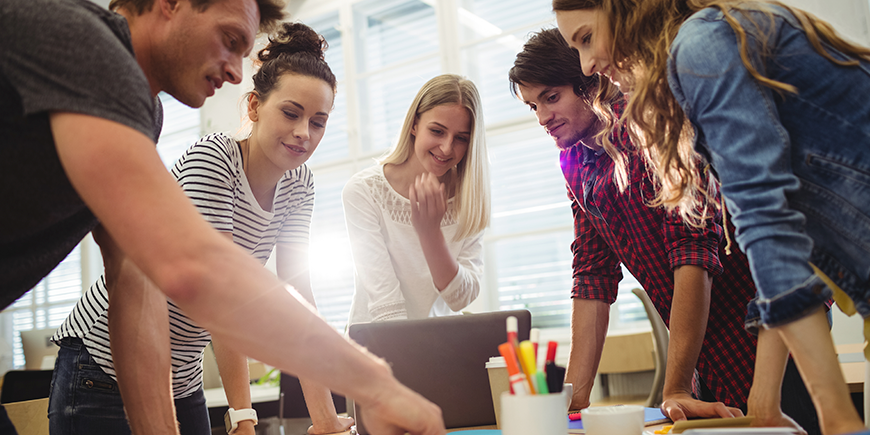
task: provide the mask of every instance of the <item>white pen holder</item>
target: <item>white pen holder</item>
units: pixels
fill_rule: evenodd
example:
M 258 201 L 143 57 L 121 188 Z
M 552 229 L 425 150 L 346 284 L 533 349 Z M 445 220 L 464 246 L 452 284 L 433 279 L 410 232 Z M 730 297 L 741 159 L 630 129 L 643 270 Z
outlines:
M 529 395 L 523 396 L 513 395 L 508 392 L 501 395 L 501 411 L 500 415 L 502 435 L 566 435 L 568 431 L 567 406 L 566 404 L 568 399 L 567 392 L 542 395 Z

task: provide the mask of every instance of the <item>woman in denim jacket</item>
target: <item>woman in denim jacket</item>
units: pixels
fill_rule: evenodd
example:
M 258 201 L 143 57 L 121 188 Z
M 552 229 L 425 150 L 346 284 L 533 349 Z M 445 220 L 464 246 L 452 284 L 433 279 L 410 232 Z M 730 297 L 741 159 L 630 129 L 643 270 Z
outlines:
M 788 424 L 778 408 L 779 382 L 790 350 L 809 388 L 825 434 L 851 433 L 863 429 L 841 374 L 822 305 L 831 295 L 847 314 L 857 311 L 866 319 L 870 316 L 870 63 L 870 50 L 840 39 L 831 26 L 802 11 L 782 4 L 731 0 L 553 0 L 559 29 L 571 46 L 578 49 L 584 73 L 605 75 L 631 96 L 625 117 L 662 185 L 656 203 L 680 211 L 689 222 L 700 222 L 701 216 L 691 216 L 692 204 L 707 193 L 697 184 L 701 169 L 691 156 L 696 149 L 712 167 L 738 230 L 736 239 L 747 254 L 759 295 L 749 307 L 747 329 L 760 331 L 756 373 L 749 399 L 749 414 L 758 416 L 757 425 Z

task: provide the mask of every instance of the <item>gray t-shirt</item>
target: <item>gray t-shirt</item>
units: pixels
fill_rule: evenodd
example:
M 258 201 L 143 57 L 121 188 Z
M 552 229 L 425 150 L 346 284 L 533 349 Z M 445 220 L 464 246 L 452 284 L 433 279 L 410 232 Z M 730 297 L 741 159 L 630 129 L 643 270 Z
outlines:
M 129 29 L 124 18 L 87 0 L 1 0 L 0 5 L 0 146 L 0 292 L 0 309 L 7 306 L 51 271 L 98 222 L 72 187 L 58 158 L 48 118 L 49 112 L 75 112 L 104 118 L 134 128 L 156 141 L 162 125 L 162 108 L 151 95 L 149 85 L 134 56 Z

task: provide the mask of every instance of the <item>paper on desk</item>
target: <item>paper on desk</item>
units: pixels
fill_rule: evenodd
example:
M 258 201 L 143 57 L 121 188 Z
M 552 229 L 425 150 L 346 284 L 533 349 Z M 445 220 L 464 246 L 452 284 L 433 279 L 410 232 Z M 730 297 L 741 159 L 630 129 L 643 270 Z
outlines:
M 751 435 L 798 435 L 799 433 L 796 429 L 780 427 L 768 427 L 762 428 L 747 427 L 743 428 L 717 428 L 693 429 L 683 432 L 684 435 L 724 435 L 728 434 Z
M 670 433 L 675 434 L 680 434 L 688 431 L 692 429 L 700 429 L 727 428 L 731 431 L 736 431 L 736 428 L 749 427 L 755 417 L 750 416 L 748 417 L 724 418 L 696 419 L 694 420 L 684 420 L 676 422 Z

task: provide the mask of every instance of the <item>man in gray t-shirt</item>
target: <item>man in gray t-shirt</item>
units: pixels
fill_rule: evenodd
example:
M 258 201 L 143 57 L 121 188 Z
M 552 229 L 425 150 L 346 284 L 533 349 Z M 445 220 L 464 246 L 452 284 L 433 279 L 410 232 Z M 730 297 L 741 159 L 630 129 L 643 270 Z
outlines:
M 0 54 L 0 133 L 4 143 L 0 148 L 0 196 L 7 212 L 0 214 L 0 287 L 0 307 L 5 307 L 47 275 L 97 224 L 96 219 L 69 183 L 57 155 L 49 125 L 49 111 L 70 111 L 112 120 L 137 130 L 156 143 L 162 124 L 159 99 L 153 98 L 147 79 L 135 59 L 130 32 L 123 17 L 86 0 L 77 1 L 15 0 L 0 4 L 0 35 L 4 48 Z M 45 32 L 43 26 L 28 24 L 35 21 L 65 23 L 57 32 Z
M 189 317 L 235 350 L 354 398 L 364 411 L 370 427 L 379 432 L 445 433 L 438 408 L 397 382 L 383 362 L 356 349 L 312 311 L 302 298 L 205 222 L 163 166 L 154 146 L 159 123 L 155 98 L 160 90 L 195 108 L 225 82 L 241 83 L 242 60 L 251 51 L 258 28 L 268 27 L 284 15 L 281 0 L 112 0 L 117 14 L 96 8 L 87 0 L 1 0 L 0 5 L 0 202 L 0 308 L 8 305 L 50 271 L 91 230 L 103 251 L 107 282 L 129 276 L 127 270 L 140 270 L 148 284 L 139 291 L 110 292 L 110 330 L 118 331 L 112 347 L 123 400 L 134 434 L 177 433 L 170 395 L 166 296 L 173 300 Z

